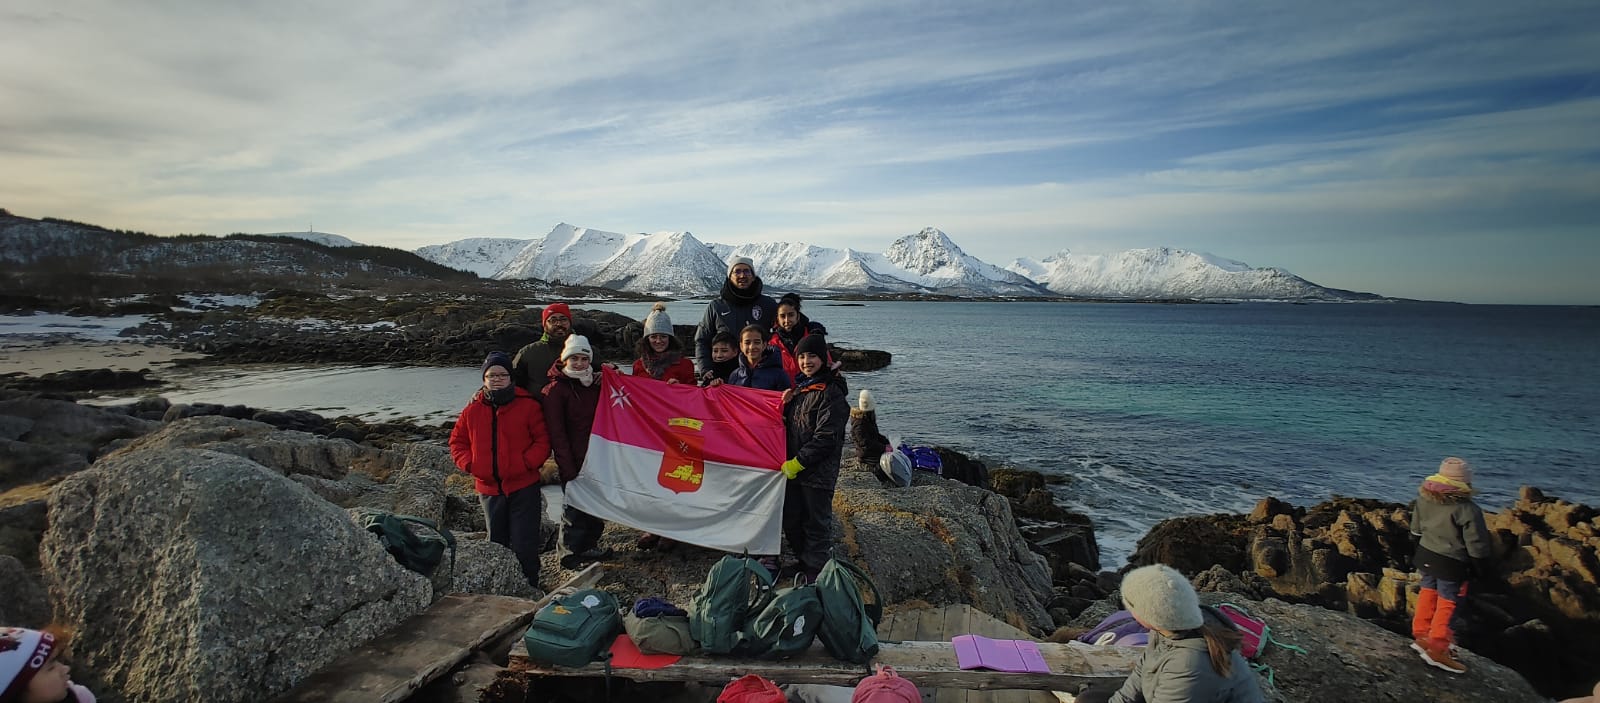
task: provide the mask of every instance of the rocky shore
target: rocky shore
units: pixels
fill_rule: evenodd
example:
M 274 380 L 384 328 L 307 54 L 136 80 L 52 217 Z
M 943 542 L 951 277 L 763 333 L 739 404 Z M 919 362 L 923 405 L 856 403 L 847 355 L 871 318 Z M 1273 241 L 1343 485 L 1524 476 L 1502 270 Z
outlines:
M 455 471 L 436 431 L 330 421 L 311 414 L 174 405 L 152 398 L 116 408 L 95 408 L 33 392 L 0 390 L 0 583 L 0 621 L 24 625 L 65 624 L 78 632 L 76 676 L 107 700 L 253 700 L 286 688 L 344 652 L 420 611 L 445 592 L 529 595 L 510 551 L 486 541 L 471 482 Z M 1576 690 L 1594 671 L 1580 666 L 1595 642 L 1595 511 L 1541 496 L 1530 488 L 1516 505 L 1490 518 L 1505 557 L 1505 591 L 1480 597 L 1462 636 L 1471 673 L 1457 678 L 1426 666 L 1407 648 L 1408 554 L 1402 506 L 1342 498 L 1304 509 L 1266 500 L 1253 514 L 1178 518 L 1158 525 L 1140 544 L 1134 564 L 1161 560 L 1189 572 L 1208 597 L 1242 603 L 1271 622 L 1275 636 L 1306 651 L 1268 650 L 1275 700 L 1538 700 Z M 945 449 L 945 458 L 969 484 L 921 472 L 907 489 L 885 488 L 863 469 L 843 471 L 835 505 L 841 550 L 872 574 L 890 610 L 965 602 L 1036 635 L 1064 637 L 1092 625 L 1117 605 L 1118 565 L 1100 564 L 1091 517 L 1063 511 L 1040 473 L 994 468 Z M 651 594 L 686 603 L 719 554 L 687 545 L 656 553 L 635 549 L 636 530 L 612 527 L 603 542 L 618 552 L 601 585 L 625 600 Z M 374 507 L 436 519 L 463 537 L 453 570 L 429 580 L 400 568 L 345 513 L 355 507 Z M 429 700 L 480 700 L 480 692 L 446 678 L 427 694 Z M 544 587 L 569 576 L 547 552 Z

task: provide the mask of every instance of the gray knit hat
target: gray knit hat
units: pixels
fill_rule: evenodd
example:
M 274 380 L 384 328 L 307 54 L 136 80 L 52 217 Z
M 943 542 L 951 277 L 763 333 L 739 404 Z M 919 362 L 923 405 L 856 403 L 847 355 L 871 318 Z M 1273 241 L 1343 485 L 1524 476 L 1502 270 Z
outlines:
M 666 312 L 666 303 L 658 302 L 654 306 L 644 322 L 644 335 L 661 334 L 672 336 L 674 332 L 672 323 Z
M 743 256 L 735 256 L 727 260 L 727 275 L 731 277 L 734 268 L 741 264 L 749 266 L 754 272 L 753 259 Z
M 1197 594 L 1188 580 L 1179 572 L 1165 565 L 1156 564 L 1131 570 L 1122 580 L 1121 593 L 1125 607 L 1150 626 L 1170 632 L 1194 629 L 1202 626 L 1203 618 Z

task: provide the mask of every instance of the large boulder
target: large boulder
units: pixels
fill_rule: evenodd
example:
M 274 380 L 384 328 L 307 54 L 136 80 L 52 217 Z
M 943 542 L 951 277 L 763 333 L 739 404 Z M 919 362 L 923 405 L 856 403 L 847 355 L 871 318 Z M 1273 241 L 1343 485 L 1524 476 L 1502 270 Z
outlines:
M 398 566 L 369 534 L 359 529 L 343 511 L 276 472 L 232 453 L 181 448 L 154 447 L 122 450 L 62 482 L 50 496 L 50 526 L 41 545 L 41 561 L 50 581 L 57 619 L 77 629 L 78 675 L 106 700 L 173 701 L 197 700 L 234 701 L 261 700 L 288 688 L 353 647 L 385 631 L 428 605 L 431 590 L 425 579 Z
M 145 434 L 159 427 L 158 423 L 132 417 L 124 413 L 79 404 L 64 400 L 43 398 L 25 394 L 9 394 L 0 401 L 0 492 L 19 486 L 53 479 L 83 469 L 111 442 Z
M 1055 628 L 1045 604 L 1052 597 L 1050 571 L 1044 557 L 1031 551 L 1018 529 L 1007 498 L 987 490 L 923 474 L 910 487 L 885 490 L 868 471 L 843 471 L 833 506 L 843 529 L 841 548 L 871 574 L 886 602 L 920 600 L 935 604 L 968 603 L 1021 629 L 1043 634 Z

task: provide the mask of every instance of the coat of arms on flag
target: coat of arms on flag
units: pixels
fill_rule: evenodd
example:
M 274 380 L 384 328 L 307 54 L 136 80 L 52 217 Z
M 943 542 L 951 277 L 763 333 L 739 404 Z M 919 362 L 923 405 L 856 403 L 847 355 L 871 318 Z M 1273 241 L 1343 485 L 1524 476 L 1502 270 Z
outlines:
M 785 479 L 779 470 L 786 450 L 780 393 L 725 385 L 709 388 L 632 377 L 606 367 L 602 371 L 602 391 L 584 464 L 577 479 L 566 484 L 566 504 L 602 519 L 707 548 L 755 554 L 775 554 L 779 552 Z

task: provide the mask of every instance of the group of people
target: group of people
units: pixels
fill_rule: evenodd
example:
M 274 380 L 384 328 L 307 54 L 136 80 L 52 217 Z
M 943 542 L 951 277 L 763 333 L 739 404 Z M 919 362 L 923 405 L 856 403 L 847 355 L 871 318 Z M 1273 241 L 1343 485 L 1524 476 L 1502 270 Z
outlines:
M 800 579 L 813 579 L 831 556 L 832 503 L 850 411 L 844 379 L 828 350 L 825 328 L 802 314 L 800 297 L 790 293 L 775 301 L 766 294 L 749 258 L 733 257 L 719 296 L 710 303 L 694 335 L 694 354 L 686 357 L 663 303 L 657 303 L 644 321 L 632 374 L 665 382 L 711 386 L 728 384 L 782 393 L 787 459 L 778 468 L 788 479 L 781 523 L 784 535 L 796 559 L 793 570 Z M 559 302 L 546 305 L 541 314 L 542 336 L 511 355 L 491 351 L 482 363 L 482 384 L 461 412 L 448 441 L 456 466 L 474 477 L 491 540 L 513 550 L 529 583 L 539 589 L 541 485 L 564 484 L 579 477 L 601 394 L 593 347 L 585 336 L 574 334 L 571 307 Z M 559 564 L 568 569 L 614 556 L 600 545 L 605 522 L 569 504 L 563 508 L 559 538 Z M 644 549 L 665 547 L 671 541 L 647 532 L 638 543 Z M 779 554 L 761 556 L 766 566 L 780 570 Z M 544 469 L 553 456 L 554 472 Z

